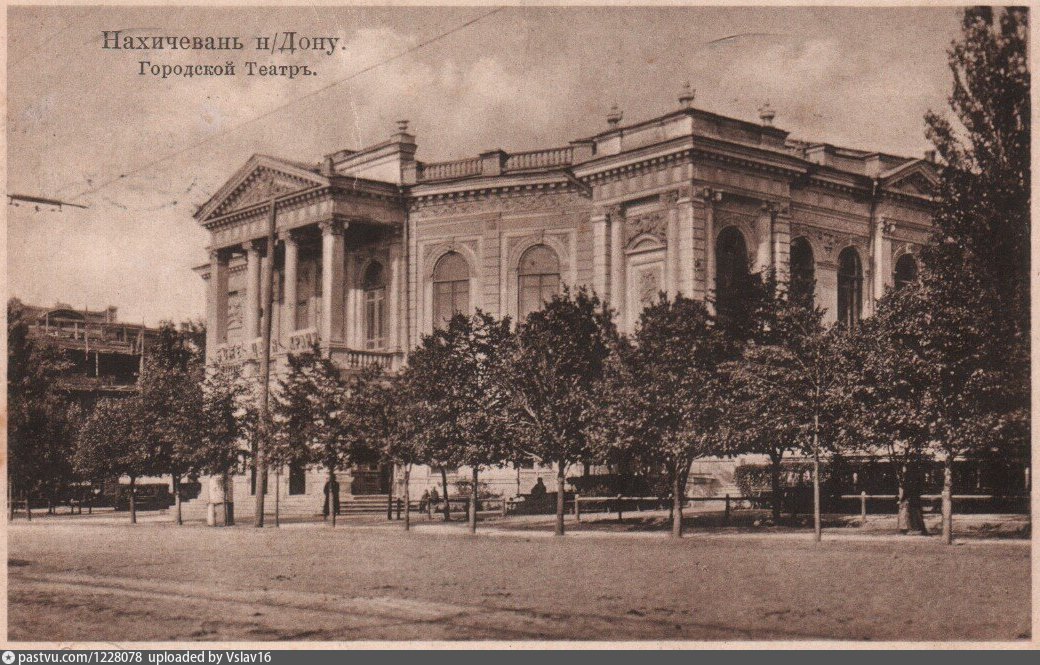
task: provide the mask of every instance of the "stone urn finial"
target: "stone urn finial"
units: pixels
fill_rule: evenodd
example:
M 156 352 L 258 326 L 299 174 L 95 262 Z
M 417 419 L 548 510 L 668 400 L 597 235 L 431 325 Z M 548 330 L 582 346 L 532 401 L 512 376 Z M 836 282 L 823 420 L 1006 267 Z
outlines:
M 692 88 L 690 82 L 686 81 L 683 86 L 679 100 L 681 108 L 686 109 L 692 108 L 692 105 L 695 99 L 695 89 Z
M 623 115 L 617 104 L 613 104 L 607 117 L 608 124 L 613 129 L 618 127 L 623 118 Z
M 763 126 L 772 126 L 776 115 L 776 113 L 768 101 L 759 108 L 759 117 Z

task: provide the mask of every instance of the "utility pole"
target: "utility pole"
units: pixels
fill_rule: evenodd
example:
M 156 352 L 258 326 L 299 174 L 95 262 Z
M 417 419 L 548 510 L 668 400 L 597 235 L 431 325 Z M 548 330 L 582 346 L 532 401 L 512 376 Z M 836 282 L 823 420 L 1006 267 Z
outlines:
M 276 197 L 272 194 L 269 205 L 266 251 L 266 259 L 262 261 L 262 304 L 260 376 L 260 407 L 259 432 L 254 463 L 256 481 L 255 502 L 255 527 L 262 528 L 264 524 L 265 491 L 267 482 L 266 445 L 270 432 L 269 404 L 270 354 L 272 327 L 273 292 L 276 230 Z

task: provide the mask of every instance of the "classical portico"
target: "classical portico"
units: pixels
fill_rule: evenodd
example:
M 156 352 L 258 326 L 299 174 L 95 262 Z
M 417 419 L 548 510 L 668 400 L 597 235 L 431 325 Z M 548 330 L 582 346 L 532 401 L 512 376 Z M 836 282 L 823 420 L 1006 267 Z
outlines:
M 351 368 L 370 363 L 396 368 L 403 349 L 398 322 L 403 316 L 391 287 L 402 282 L 401 240 L 404 212 L 398 188 L 385 183 L 318 172 L 301 172 L 298 166 L 257 155 L 246 164 L 222 196 L 218 195 L 198 212 L 202 225 L 212 232 L 209 265 L 199 269 L 208 285 L 209 360 L 256 362 L 259 356 L 263 262 L 274 259 L 275 281 L 272 333 L 272 354 L 276 359 L 289 352 L 305 350 L 317 341 L 322 349 Z M 383 290 L 375 331 L 365 324 L 364 296 L 366 291 Z M 272 252 L 265 237 L 272 199 L 274 203 L 277 238 Z M 364 285 L 365 269 L 379 265 L 380 282 Z

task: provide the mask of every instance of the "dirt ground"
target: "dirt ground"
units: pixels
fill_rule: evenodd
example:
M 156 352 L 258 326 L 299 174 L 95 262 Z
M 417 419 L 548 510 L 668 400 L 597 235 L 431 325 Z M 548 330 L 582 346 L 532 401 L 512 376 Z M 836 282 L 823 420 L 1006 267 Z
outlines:
M 543 639 L 608 640 L 740 640 L 837 639 L 860 640 L 1016 640 L 1030 637 L 1030 550 L 1027 540 L 965 541 L 947 548 L 934 538 L 832 537 L 816 545 L 803 534 L 693 534 L 678 542 L 652 532 L 620 534 L 587 530 L 559 539 L 540 532 L 508 533 L 487 524 L 483 536 L 471 537 L 453 525 L 421 524 L 413 532 L 347 519 L 335 530 L 312 523 L 260 530 L 245 526 L 224 529 L 151 523 L 132 526 L 87 520 L 20 522 L 9 526 L 9 639 L 18 641 L 301 640 L 520 640 Z

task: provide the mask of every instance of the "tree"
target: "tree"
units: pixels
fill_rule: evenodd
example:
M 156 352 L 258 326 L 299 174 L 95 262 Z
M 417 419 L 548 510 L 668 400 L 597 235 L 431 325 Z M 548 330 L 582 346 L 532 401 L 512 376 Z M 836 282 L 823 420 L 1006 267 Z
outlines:
M 218 477 L 222 485 L 224 517 L 223 523 L 228 527 L 235 522 L 226 497 L 227 488 L 231 486 L 231 476 L 247 456 L 248 448 L 245 441 L 251 436 L 255 436 L 257 412 L 254 396 L 241 377 L 239 368 L 233 365 L 214 364 L 208 368 L 202 392 L 202 406 L 199 427 L 201 434 L 197 442 L 193 463 L 193 471 Z
M 175 500 L 176 524 L 182 524 L 180 481 L 192 472 L 197 454 L 197 442 L 204 435 L 199 428 L 202 421 L 204 366 L 203 350 L 193 342 L 198 334 L 187 326 L 178 331 L 169 321 L 160 325 L 156 341 L 145 360 L 144 369 L 138 383 L 143 409 L 152 416 L 145 422 L 154 429 L 147 435 L 158 444 L 160 459 L 155 462 L 171 475 Z
M 1028 342 L 1031 164 L 1031 128 L 1030 75 L 1028 67 L 1028 8 L 973 7 L 963 10 L 961 38 L 953 43 L 948 53 L 954 88 L 948 99 L 954 118 L 931 111 L 926 117 L 927 132 L 944 164 L 938 190 L 938 208 L 934 218 L 936 241 L 922 255 L 929 270 L 959 289 L 959 276 L 967 274 L 1001 304 L 997 309 L 1013 320 L 1016 334 Z
M 453 317 L 446 327 L 423 337 L 419 347 L 412 352 L 409 361 L 413 385 L 418 390 L 416 408 L 421 410 L 424 425 L 416 434 L 427 458 L 441 466 L 470 466 L 472 475 L 469 509 L 469 529 L 475 533 L 480 468 L 501 465 L 513 458 L 509 433 L 511 420 L 508 416 L 507 400 L 497 374 L 511 339 L 509 319 L 498 321 L 488 314 L 479 311 L 471 317 L 459 314 Z
M 879 413 L 891 436 L 904 437 L 914 449 L 935 451 L 943 462 L 943 540 L 952 543 L 952 499 L 953 463 L 956 458 L 1002 447 L 1023 446 L 1028 438 L 1029 406 L 1028 380 L 1029 362 L 1021 355 L 1023 346 L 1000 344 L 1014 337 L 1012 320 L 995 310 L 1001 305 L 987 294 L 981 282 L 966 293 L 956 293 L 928 278 L 919 286 L 905 288 L 905 293 L 891 294 L 880 309 L 881 320 L 875 325 L 883 330 L 883 351 L 890 359 L 876 363 L 889 385 L 882 390 L 895 392 L 900 403 L 882 404 Z
M 606 406 L 602 422 L 617 436 L 607 436 L 609 453 L 620 447 L 650 467 L 665 468 L 672 490 L 672 537 L 681 537 L 683 530 L 683 508 L 691 463 L 701 457 L 723 454 L 726 438 L 718 425 L 727 406 L 727 395 L 719 369 L 731 354 L 733 346 L 717 328 L 704 303 L 679 296 L 671 300 L 661 293 L 658 301 L 643 310 L 632 344 L 619 344 L 603 383 L 603 402 Z
M 565 468 L 568 464 L 585 458 L 590 451 L 589 435 L 594 422 L 596 389 L 617 336 L 611 310 L 594 295 L 583 288 L 575 292 L 567 289 L 553 297 L 542 309 L 531 313 L 517 330 L 512 347 L 498 373 L 518 428 L 517 435 L 524 450 L 557 467 L 557 502 L 556 535 L 564 535 Z
M 79 411 L 66 392 L 61 389 L 60 378 L 72 366 L 59 350 L 45 341 L 30 337 L 28 311 L 17 298 L 8 301 L 7 345 L 8 349 L 7 384 L 9 479 L 12 496 L 22 496 L 27 502 L 27 514 L 32 518 L 28 502 L 41 492 L 53 497 L 75 476 L 72 461 L 76 443 L 74 425 L 80 418 Z M 8 507 L 13 512 L 13 503 Z
M 311 461 L 326 468 L 328 476 L 326 498 L 332 527 L 336 525 L 338 498 L 336 471 L 351 464 L 365 456 L 361 444 L 365 438 L 347 412 L 348 387 L 338 367 L 315 346 L 308 353 L 289 355 L 289 373 L 280 383 L 280 390 L 275 400 L 274 415 L 275 426 L 280 430 L 279 438 L 297 437 L 308 447 Z
M 931 433 L 927 376 L 921 373 L 920 359 L 907 342 L 913 335 L 910 312 L 922 298 L 919 285 L 909 285 L 897 291 L 889 291 L 877 304 L 874 316 L 863 322 L 851 337 L 846 348 L 845 361 L 849 376 L 842 386 L 848 398 L 844 415 L 849 446 L 887 459 L 895 473 L 898 501 L 898 526 L 903 532 L 914 531 L 927 534 L 921 503 L 923 465 L 935 454 Z
M 768 455 L 770 462 L 771 510 L 774 524 L 780 519 L 783 493 L 781 473 L 784 456 L 789 452 L 800 448 L 802 429 L 791 416 L 801 407 L 792 391 L 777 391 L 774 386 L 789 380 L 785 363 L 760 363 L 766 349 L 784 344 L 783 334 L 793 332 L 793 327 L 780 325 L 781 318 L 790 307 L 813 309 L 814 282 L 798 284 L 794 289 L 781 289 L 772 268 L 749 279 L 741 315 L 734 326 L 732 318 L 722 327 L 727 336 L 740 348 L 735 358 L 724 365 L 723 371 L 727 378 L 727 396 L 732 406 L 724 415 L 723 422 L 729 432 L 731 451 Z
M 428 457 L 423 448 L 423 440 L 420 436 L 425 426 L 425 406 L 423 399 L 426 387 L 419 376 L 414 372 L 411 366 L 406 366 L 401 373 L 388 379 L 386 387 L 382 391 L 371 393 L 378 407 L 381 418 L 386 419 L 387 433 L 380 452 L 385 460 L 401 468 L 403 477 L 404 530 L 410 530 L 410 474 L 413 464 L 426 462 Z
M 922 253 L 925 266 L 921 299 L 906 302 L 908 345 L 926 366 L 921 369 L 933 402 L 926 403 L 937 420 L 931 424 L 932 433 L 944 456 L 943 539 L 952 542 L 952 477 L 954 457 L 996 442 L 992 435 L 999 431 L 1006 445 L 1027 446 L 1029 383 L 1029 311 L 1030 158 L 1030 74 L 1028 68 L 1028 9 L 979 7 L 964 10 L 961 36 L 951 47 L 948 59 L 955 83 L 949 100 L 954 119 L 930 111 L 926 119 L 929 135 L 945 165 L 940 174 L 934 243 Z
M 750 390 L 759 405 L 765 398 L 762 391 L 772 391 L 770 418 L 787 422 L 781 436 L 793 436 L 799 448 L 813 459 L 814 535 L 817 541 L 821 540 L 822 528 L 820 505 L 820 459 L 825 450 L 834 447 L 834 429 L 839 421 L 838 387 L 843 377 L 840 363 L 844 332 L 839 326 L 825 327 L 823 323 L 823 310 L 804 301 L 782 301 L 776 309 L 772 330 L 767 343 L 750 342 L 745 346 L 734 382 L 744 390 Z
M 75 466 L 83 476 L 95 481 L 101 481 L 114 477 L 129 476 L 129 494 L 130 522 L 134 525 L 137 521 L 135 495 L 137 478 L 161 472 L 161 452 L 151 434 L 155 426 L 150 422 L 153 417 L 147 410 L 141 397 L 136 395 L 128 398 L 101 400 L 82 427 L 75 456 Z

